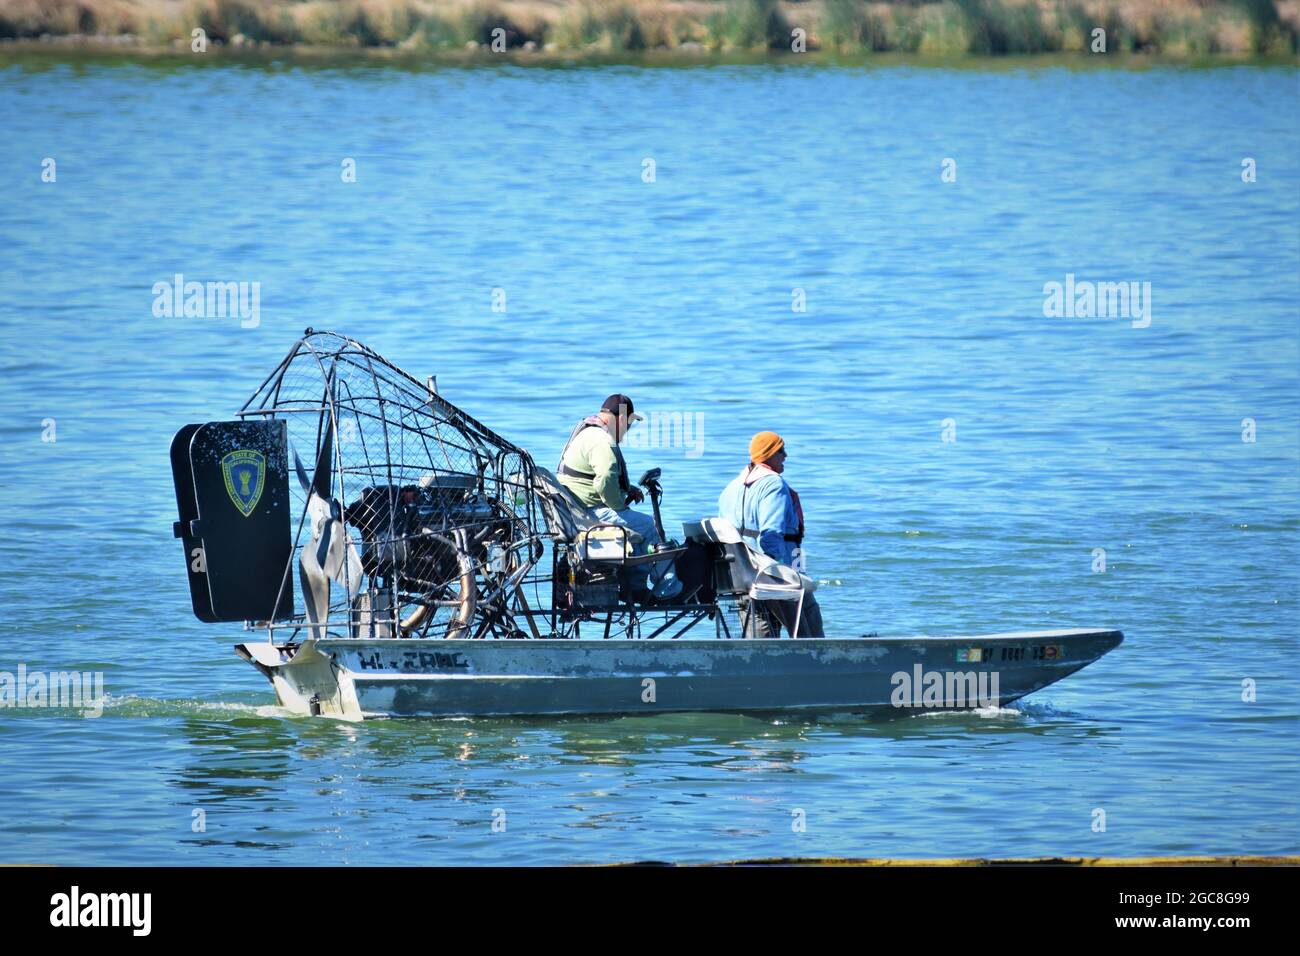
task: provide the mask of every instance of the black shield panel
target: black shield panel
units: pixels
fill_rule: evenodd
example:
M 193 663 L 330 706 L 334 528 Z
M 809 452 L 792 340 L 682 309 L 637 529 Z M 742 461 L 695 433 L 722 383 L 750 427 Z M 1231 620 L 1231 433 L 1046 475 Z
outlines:
M 192 541 L 197 540 L 208 594 L 210 618 L 200 611 L 200 598 L 193 596 L 196 614 L 200 619 L 221 621 L 282 619 L 293 614 L 293 593 L 288 568 L 291 556 L 289 476 L 285 422 L 272 420 L 207 423 L 192 431 L 188 455 L 195 516 L 187 521 L 187 511 L 182 505 L 179 531 L 190 555 Z M 196 571 L 191 561 L 191 588 L 194 595 Z M 174 461 L 179 499 L 181 478 Z M 176 435 L 178 442 L 189 428 Z

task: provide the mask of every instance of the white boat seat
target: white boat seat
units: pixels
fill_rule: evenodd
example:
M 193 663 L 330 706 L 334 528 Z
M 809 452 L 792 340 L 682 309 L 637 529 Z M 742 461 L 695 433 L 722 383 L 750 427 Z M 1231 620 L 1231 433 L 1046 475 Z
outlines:
M 743 595 L 753 602 L 784 601 L 798 602 L 791 634 L 798 634 L 805 596 L 816 591 L 816 582 L 794 569 L 777 561 L 749 543 L 730 521 L 719 516 L 684 524 L 684 531 L 688 539 L 720 545 L 726 557 L 731 583 L 731 593 L 738 597 Z M 746 612 L 742 608 L 742 629 L 747 630 L 745 619 Z M 749 614 L 758 613 L 752 605 L 748 610 Z
M 712 516 L 697 522 L 686 522 L 683 526 L 684 534 L 688 539 L 721 545 L 731 560 L 733 591 L 759 601 L 772 600 L 802 600 L 804 594 L 816 592 L 816 582 L 790 566 L 782 564 L 750 544 L 728 519 Z
M 618 528 L 622 530 L 628 542 L 635 546 L 643 537 L 628 527 L 600 519 L 593 510 L 588 508 L 547 469 L 535 465 L 533 483 L 542 503 L 544 516 L 550 531 L 559 540 L 569 543 L 577 542 L 581 533 L 600 528 Z

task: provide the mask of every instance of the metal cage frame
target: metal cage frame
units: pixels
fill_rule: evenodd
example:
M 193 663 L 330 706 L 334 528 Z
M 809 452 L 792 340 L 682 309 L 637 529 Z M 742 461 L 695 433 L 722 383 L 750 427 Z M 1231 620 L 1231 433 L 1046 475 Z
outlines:
M 283 595 L 297 566 L 302 588 L 291 618 L 248 624 L 297 635 L 336 636 L 341 621 L 348 636 L 370 638 L 578 638 L 583 621 L 603 627 L 603 636 L 643 637 L 643 618 L 662 614 L 663 622 L 647 636 L 679 637 L 705 617 L 714 619 L 716 637 L 732 636 L 719 603 L 637 606 L 621 590 L 616 602 L 577 606 L 563 578 L 573 566 L 573 548 L 550 528 L 531 455 L 438 394 L 434 378 L 422 383 L 371 348 L 343 334 L 309 328 L 237 412 L 239 419 L 285 420 L 291 458 L 300 485 L 289 490 L 299 516 L 280 588 Z

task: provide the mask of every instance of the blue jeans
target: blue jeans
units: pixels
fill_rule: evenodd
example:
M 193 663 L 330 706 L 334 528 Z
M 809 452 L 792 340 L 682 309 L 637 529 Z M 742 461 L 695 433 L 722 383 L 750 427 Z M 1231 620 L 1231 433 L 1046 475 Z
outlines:
M 596 516 L 602 521 L 627 527 L 641 536 L 642 540 L 635 547 L 635 552 L 641 555 L 648 552 L 647 545 L 657 544 L 661 541 L 652 516 L 635 511 L 629 507 L 617 512 L 610 508 L 603 506 L 593 509 Z M 676 577 L 673 560 L 667 560 L 650 565 L 648 576 L 644 584 L 658 599 L 670 599 L 678 596 L 682 589 L 682 582 Z

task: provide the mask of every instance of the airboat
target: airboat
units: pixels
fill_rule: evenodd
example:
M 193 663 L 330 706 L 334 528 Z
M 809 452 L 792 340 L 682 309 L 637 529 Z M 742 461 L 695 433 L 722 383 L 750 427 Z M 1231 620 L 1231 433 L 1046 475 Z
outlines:
M 172 531 L 184 543 L 191 608 L 204 623 L 240 622 L 260 639 L 235 644 L 235 651 L 272 683 L 279 705 L 294 713 L 352 720 L 381 717 L 621 714 L 694 711 L 859 713 L 874 716 L 1003 706 L 1078 671 L 1122 643 L 1118 629 L 1080 628 L 965 636 L 752 638 L 752 615 L 767 613 L 773 601 L 802 602 L 817 585 L 802 572 L 770 560 L 720 517 L 685 523 L 679 542 L 663 531 L 659 469 L 641 476 L 664 544 L 646 554 L 625 528 L 604 524 L 529 454 L 442 397 L 433 378 L 421 382 L 365 345 L 337 333 L 308 330 L 231 420 L 185 425 L 174 436 L 170 452 L 179 515 Z M 638 565 L 674 560 L 684 591 L 666 605 L 634 585 Z

